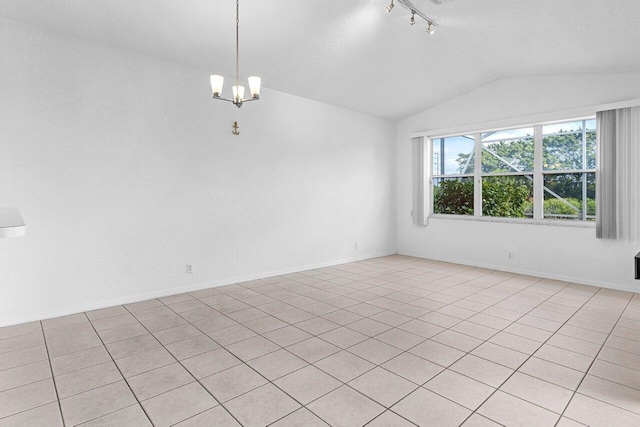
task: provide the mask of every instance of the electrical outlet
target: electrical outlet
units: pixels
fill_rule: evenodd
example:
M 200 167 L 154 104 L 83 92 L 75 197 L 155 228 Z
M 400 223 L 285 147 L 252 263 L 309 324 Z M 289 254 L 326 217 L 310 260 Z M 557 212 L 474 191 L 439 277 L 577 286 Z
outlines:
M 508 252 L 508 259 L 513 259 L 514 257 L 514 256 L 513 252 Z
M 358 243 L 354 243 L 354 249 L 358 249 Z
M 193 273 L 192 265 L 191 264 L 187 264 L 186 267 L 186 273 L 188 274 Z

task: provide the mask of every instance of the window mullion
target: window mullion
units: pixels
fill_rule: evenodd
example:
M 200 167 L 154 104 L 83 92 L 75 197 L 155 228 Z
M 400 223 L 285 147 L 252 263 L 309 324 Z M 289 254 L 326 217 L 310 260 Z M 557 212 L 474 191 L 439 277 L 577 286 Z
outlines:
M 534 199 L 533 208 L 533 218 L 536 220 L 542 219 L 544 215 L 544 193 L 543 164 L 543 145 L 542 126 L 537 124 L 534 128 L 534 180 L 533 195 Z
M 482 216 L 482 175 L 481 177 L 482 169 L 482 138 L 481 133 L 475 133 L 474 158 L 475 161 L 474 166 L 474 216 L 478 217 Z

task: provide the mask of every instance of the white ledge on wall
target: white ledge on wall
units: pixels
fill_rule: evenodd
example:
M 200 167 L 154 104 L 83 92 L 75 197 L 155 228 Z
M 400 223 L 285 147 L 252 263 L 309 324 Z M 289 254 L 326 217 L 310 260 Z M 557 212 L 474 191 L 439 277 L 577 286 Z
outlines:
M 470 221 L 491 222 L 519 224 L 571 227 L 582 228 L 595 228 L 595 221 L 561 220 L 543 219 L 537 220 L 526 218 L 512 218 L 490 217 L 480 217 L 461 215 L 435 214 L 430 214 L 429 218 L 437 219 L 456 220 Z
M 23 219 L 18 209 L 16 208 L 0 208 L 0 238 L 24 236 L 26 231 L 26 227 Z

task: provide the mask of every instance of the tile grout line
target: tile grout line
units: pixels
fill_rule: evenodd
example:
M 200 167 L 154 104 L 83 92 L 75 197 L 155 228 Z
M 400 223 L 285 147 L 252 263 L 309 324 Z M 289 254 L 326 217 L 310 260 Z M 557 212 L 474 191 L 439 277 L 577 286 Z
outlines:
M 522 362 L 515 371 L 501 383 L 499 387 L 495 388 L 495 390 L 481 403 L 465 421 L 469 419 L 469 417 L 475 413 L 498 391 L 509 394 L 514 397 L 551 412 L 557 414 L 550 410 L 539 405 L 522 398 L 513 395 L 502 390 L 501 388 L 523 365 L 534 356 L 534 354 L 552 338 L 557 332 L 556 330 L 552 335 L 539 345 L 535 351 L 529 355 L 526 360 Z M 598 288 L 598 290 L 594 293 L 564 322 L 562 324 L 558 330 L 559 330 L 574 316 L 592 300 L 602 288 Z M 551 298 L 556 295 L 564 289 L 563 288 L 551 296 L 547 300 Z M 562 418 L 562 414 L 560 414 L 556 423 Z M 478 413 L 479 416 L 483 414 Z M 569 286 L 568 284 L 565 288 Z
M 558 421 L 559 423 L 570 404 L 573 400 L 585 378 L 586 378 L 591 368 L 597 359 L 602 350 L 605 346 L 615 327 L 619 322 L 632 300 L 633 298 L 633 294 L 627 302 L 624 308 L 621 312 L 611 330 L 607 335 L 607 338 L 603 342 L 584 374 L 573 393 L 571 397 L 565 406 Z M 617 406 L 607 402 L 603 402 L 613 406 Z M 597 400 L 602 400 L 598 399 L 594 399 Z
M 85 317 L 87 317 L 87 320 L 98 337 L 102 345 L 105 349 L 111 360 L 111 361 L 121 375 L 122 379 L 125 383 L 129 389 L 134 398 L 135 398 L 138 405 L 142 410 L 145 415 L 151 424 L 154 425 L 140 401 L 136 395 L 131 388 L 127 379 L 124 375 L 110 352 L 92 322 L 85 313 Z M 121 410 L 129 407 L 134 405 L 131 405 L 124 408 L 120 408 L 116 410 L 102 415 L 98 417 L 94 418 L 90 420 L 83 421 L 83 423 L 94 420 L 113 413 L 117 412 Z M 115 384 L 114 382 L 110 384 Z
M 61 400 L 58 393 L 57 386 L 49 352 L 46 336 L 44 330 L 44 326 L 42 325 L 42 321 L 39 322 L 46 351 L 47 355 L 47 359 L 48 361 L 55 392 L 59 411 L 60 411 L 60 418 L 62 422 L 63 427 L 67 426 L 66 425 L 64 415 L 61 408 Z

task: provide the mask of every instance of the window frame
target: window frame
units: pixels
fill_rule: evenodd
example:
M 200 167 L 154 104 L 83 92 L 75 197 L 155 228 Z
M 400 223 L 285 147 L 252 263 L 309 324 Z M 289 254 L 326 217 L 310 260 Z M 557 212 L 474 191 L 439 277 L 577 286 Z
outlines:
M 587 128 L 587 121 L 595 120 L 593 115 L 576 118 L 547 121 L 536 124 L 495 128 L 490 130 L 430 136 L 425 136 L 426 151 L 429 164 L 427 182 L 430 188 L 428 202 L 428 217 L 467 220 L 477 220 L 501 222 L 528 223 L 566 226 L 595 227 L 595 216 L 587 215 L 587 186 L 584 182 L 587 178 L 587 174 L 596 173 L 596 164 L 593 169 L 544 170 L 544 137 L 576 132 L 557 132 L 543 135 L 543 126 L 575 122 L 582 122 L 581 128 L 582 138 L 582 168 L 588 166 L 587 157 L 587 146 L 588 132 L 594 131 Z M 482 172 L 482 135 L 487 133 L 522 129 L 533 128 L 534 162 L 532 171 L 494 172 Z M 482 183 L 484 178 L 497 176 L 531 176 L 533 183 L 533 212 L 531 218 L 505 217 L 494 217 L 482 215 Z M 544 215 L 544 181 L 546 176 L 561 175 L 564 174 L 582 174 L 582 208 L 580 217 L 573 219 L 554 219 Z M 474 169 L 473 174 L 441 174 L 435 173 L 434 156 L 434 140 L 474 135 Z M 434 180 L 439 179 L 463 178 L 473 176 L 474 188 L 474 204 L 473 215 L 434 213 Z M 565 198 L 557 195 L 561 200 Z

